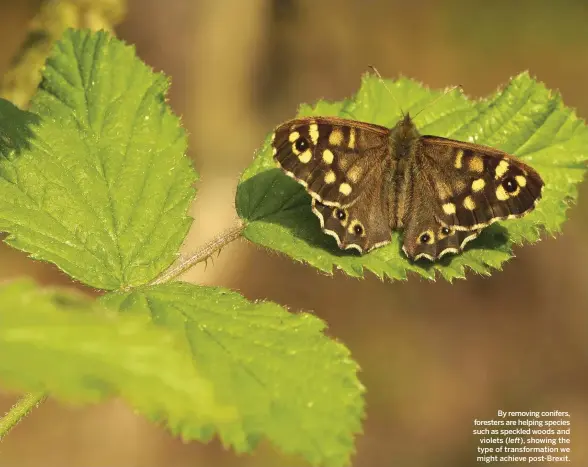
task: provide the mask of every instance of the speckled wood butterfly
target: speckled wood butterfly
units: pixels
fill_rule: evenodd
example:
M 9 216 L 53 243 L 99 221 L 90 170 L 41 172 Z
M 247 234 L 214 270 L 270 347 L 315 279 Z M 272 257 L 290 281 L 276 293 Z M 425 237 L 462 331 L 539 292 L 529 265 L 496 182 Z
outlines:
M 339 247 L 365 253 L 391 242 L 392 230 L 403 229 L 403 252 L 412 259 L 426 258 L 433 261 L 449 253 L 460 253 L 467 243 L 477 237 L 482 229 L 496 221 L 518 218 L 532 211 L 540 198 L 544 183 L 536 171 L 513 156 L 493 148 L 439 137 L 421 135 L 407 113 L 392 129 L 368 123 L 332 117 L 318 117 L 295 119 L 280 125 L 272 136 L 273 157 L 285 173 L 303 185 L 312 198 L 312 210 L 319 219 L 323 231 L 335 238 Z

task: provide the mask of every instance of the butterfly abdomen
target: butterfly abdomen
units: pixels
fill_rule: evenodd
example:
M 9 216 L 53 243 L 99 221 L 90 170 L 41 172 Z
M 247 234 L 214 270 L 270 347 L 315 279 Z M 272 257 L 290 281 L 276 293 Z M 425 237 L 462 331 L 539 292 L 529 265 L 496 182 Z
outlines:
M 410 185 L 411 175 L 414 171 L 415 156 L 419 145 L 420 134 L 408 114 L 391 129 L 389 137 L 389 163 L 387 167 L 387 180 L 389 199 L 389 212 L 390 228 L 395 229 L 403 227 L 405 217 L 410 210 L 411 201 L 413 193 Z
M 389 227 L 393 230 L 403 227 L 406 214 L 410 206 L 410 190 L 409 186 L 410 172 L 410 165 L 409 160 L 405 158 L 401 159 L 392 158 L 388 167 L 387 186 L 388 197 Z

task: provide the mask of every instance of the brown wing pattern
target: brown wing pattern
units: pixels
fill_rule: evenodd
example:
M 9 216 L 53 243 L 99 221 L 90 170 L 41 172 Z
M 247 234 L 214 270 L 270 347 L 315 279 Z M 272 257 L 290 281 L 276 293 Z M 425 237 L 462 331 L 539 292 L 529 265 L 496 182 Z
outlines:
M 441 222 L 436 214 L 439 202 L 436 190 L 435 180 L 431 180 L 427 167 L 423 165 L 424 159 L 417 158 L 411 168 L 410 181 L 411 179 L 409 209 L 406 213 L 404 220 L 403 245 L 402 249 L 409 258 L 416 260 L 423 258 L 434 261 L 448 254 L 455 254 L 461 252 L 467 243 L 479 236 L 480 230 L 465 231 L 456 229 Z
M 521 217 L 532 210 L 541 196 L 543 181 L 535 170 L 509 154 L 487 147 L 437 137 L 425 136 L 420 138 L 416 150 L 410 179 L 412 192 L 410 212 L 406 213 L 403 222 L 405 226 L 403 244 L 403 251 L 412 259 L 426 258 L 434 261 L 448 253 L 460 253 L 467 243 L 477 237 L 482 229 L 496 221 Z
M 294 119 L 281 125 L 276 129 L 272 143 L 274 150 L 274 159 L 285 173 L 304 186 L 313 198 L 326 205 L 335 206 L 348 206 L 354 203 L 369 180 L 379 176 L 388 153 L 388 140 L 389 130 L 384 127 L 337 118 L 317 118 Z
M 386 195 L 387 193 L 382 184 L 382 178 L 374 178 L 369 185 L 366 185 L 353 204 L 347 207 L 328 206 L 312 198 L 312 210 L 319 219 L 322 231 L 335 238 L 339 247 L 343 249 L 354 249 L 361 253 L 365 253 L 375 248 L 385 245 L 391 241 L 391 229 L 388 221 L 389 199 Z
M 544 182 L 533 168 L 513 156 L 493 148 L 430 136 L 421 137 L 418 164 L 434 194 L 441 201 L 437 203 L 436 215 L 441 223 L 451 226 L 457 230 L 474 230 L 482 228 L 496 221 L 521 217 L 532 210 L 540 198 Z
M 315 117 L 291 120 L 279 126 L 274 133 L 272 141 L 274 159 L 286 174 L 304 186 L 312 197 L 312 210 L 319 219 L 323 231 L 335 238 L 339 247 L 364 253 L 390 242 L 392 229 L 404 227 L 403 250 L 409 258 L 435 260 L 447 254 L 461 252 L 466 244 L 477 237 L 483 228 L 497 221 L 520 217 L 533 210 L 542 193 L 544 182 L 534 169 L 515 157 L 493 148 L 432 136 L 420 136 L 408 114 L 393 129 L 341 118 Z

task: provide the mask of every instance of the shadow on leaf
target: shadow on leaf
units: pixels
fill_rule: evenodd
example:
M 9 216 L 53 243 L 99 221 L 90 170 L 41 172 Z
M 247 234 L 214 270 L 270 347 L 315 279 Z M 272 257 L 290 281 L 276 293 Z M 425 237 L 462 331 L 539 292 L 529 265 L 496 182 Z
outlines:
M 4 99 L 0 99 L 0 153 L 4 158 L 9 159 L 16 157 L 24 150 L 30 149 L 31 145 L 30 141 L 35 137 L 35 133 L 31 127 L 40 123 L 40 117 L 33 113 L 26 111 L 20 109 L 10 102 Z
M 318 219 L 311 211 L 311 198 L 300 184 L 284 174 L 281 170 L 276 168 L 259 173 L 240 184 L 237 193 L 237 204 L 240 216 L 248 220 L 264 222 L 278 225 L 288 230 L 295 237 L 336 257 L 361 257 L 356 250 L 341 250 L 331 236 L 325 234 L 321 231 Z M 506 228 L 497 224 L 493 224 L 482 232 L 479 237 L 472 241 L 466 246 L 465 251 L 478 250 L 499 249 L 504 247 L 508 242 L 508 234 Z M 412 263 L 426 270 L 429 270 L 436 264 L 424 259 Z M 444 266 L 449 266 L 456 255 L 447 255 L 435 263 Z M 398 248 L 398 257 L 406 258 L 399 243 Z M 377 253 L 377 249 L 367 255 Z

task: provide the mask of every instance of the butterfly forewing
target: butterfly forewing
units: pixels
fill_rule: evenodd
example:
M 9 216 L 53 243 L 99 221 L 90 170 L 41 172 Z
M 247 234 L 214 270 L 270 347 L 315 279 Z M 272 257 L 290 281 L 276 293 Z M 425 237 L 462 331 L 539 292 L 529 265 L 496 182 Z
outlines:
M 453 226 L 456 230 L 472 230 L 482 228 L 496 221 L 520 217 L 531 211 L 540 198 L 543 185 L 543 181 L 536 171 L 513 156 L 490 147 L 475 145 L 438 137 L 424 136 L 420 139 L 421 149 L 418 153 L 419 162 L 428 168 L 424 171 L 429 185 L 433 185 L 439 200 L 437 214 L 442 223 Z
M 335 118 L 310 118 L 293 120 L 278 127 L 274 135 L 273 146 L 275 160 L 286 173 L 304 186 L 311 196 L 324 204 L 332 206 L 347 206 L 352 204 L 360 194 L 368 180 L 375 176 L 381 176 L 382 165 L 387 161 L 388 139 L 389 130 L 383 127 Z

